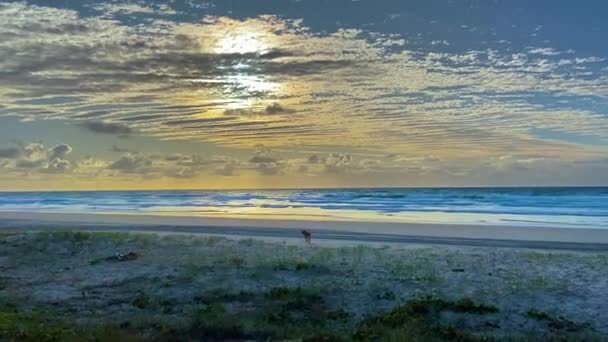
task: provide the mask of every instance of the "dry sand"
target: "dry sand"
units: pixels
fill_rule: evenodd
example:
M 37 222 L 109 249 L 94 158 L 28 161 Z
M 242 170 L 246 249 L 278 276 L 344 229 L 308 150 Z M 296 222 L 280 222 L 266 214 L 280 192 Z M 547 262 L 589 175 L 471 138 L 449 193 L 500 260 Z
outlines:
M 393 244 L 406 243 L 504 247 L 520 247 L 550 249 L 595 250 L 608 250 L 608 229 L 533 227 L 511 226 L 422 224 L 406 223 L 334 221 L 313 221 L 291 220 L 215 218 L 170 216 L 105 214 L 37 213 L 24 213 L 0 212 L 0 230 L 40 230 L 72 228 L 92 230 L 145 231 L 213 234 L 238 238 L 247 237 L 276 240 L 300 239 L 300 229 L 307 229 L 313 231 L 313 239 L 329 244 L 360 243 Z

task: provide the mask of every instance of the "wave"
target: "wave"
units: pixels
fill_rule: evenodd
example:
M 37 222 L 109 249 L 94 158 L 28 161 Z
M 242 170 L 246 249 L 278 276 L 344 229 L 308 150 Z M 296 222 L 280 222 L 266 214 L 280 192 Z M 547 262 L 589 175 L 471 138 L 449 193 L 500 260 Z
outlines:
M 84 192 L 14 192 L 0 193 L 0 211 L 74 212 L 93 213 L 97 212 L 144 213 L 173 213 L 198 215 L 209 212 L 230 215 L 244 214 L 285 215 L 352 217 L 366 217 L 381 220 L 440 221 L 447 217 L 451 220 L 467 222 L 512 222 L 524 224 L 532 222 L 540 223 L 547 222 L 569 225 L 576 224 L 608 227 L 608 188 L 599 187 L 595 188 L 477 188 L 355 189 L 239 191 L 116 191 Z

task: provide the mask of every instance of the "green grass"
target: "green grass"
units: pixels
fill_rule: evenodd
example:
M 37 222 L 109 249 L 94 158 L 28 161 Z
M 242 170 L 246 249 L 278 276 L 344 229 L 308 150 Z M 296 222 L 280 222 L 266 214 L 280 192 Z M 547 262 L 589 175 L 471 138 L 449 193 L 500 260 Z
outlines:
M 136 307 L 140 309 L 144 309 L 148 307 L 152 304 L 152 298 L 151 298 L 146 294 L 142 292 L 139 292 L 132 301 L 131 304 Z
M 51 315 L 47 313 L 34 312 L 30 313 L 20 313 L 13 311 L 0 311 L 0 340 L 5 341 L 42 342 L 58 342 L 97 341 L 101 342 L 120 341 L 130 342 L 131 341 L 145 341 L 141 336 L 130 334 L 116 326 L 101 324 L 97 326 L 75 326 L 67 322 L 63 322 L 50 319 Z
M 246 262 L 244 258 L 237 256 L 230 256 L 221 261 L 223 262 L 222 263 L 230 267 L 234 267 L 238 269 L 243 268 L 246 264 Z
M 333 310 L 329 308 L 319 290 L 303 288 L 275 287 L 264 293 L 256 293 L 245 291 L 234 293 L 223 293 L 219 289 L 204 296 L 204 306 L 195 313 L 192 325 L 186 332 L 181 332 L 188 338 L 207 340 L 245 339 L 265 340 L 302 339 L 313 339 L 319 336 L 333 336 L 338 332 L 345 333 L 351 316 L 344 310 Z M 244 302 L 253 303 L 255 310 L 230 312 L 224 307 L 227 302 Z
M 131 300 L 131 305 L 141 310 L 156 312 L 161 312 L 165 314 L 172 313 L 177 304 L 178 304 L 176 300 L 171 298 L 165 298 L 157 296 L 150 296 L 144 292 L 140 292 Z
M 394 292 L 390 290 L 385 290 L 383 291 L 382 291 L 377 294 L 376 295 L 376 299 L 385 300 L 395 300 L 396 298 L 396 296 Z
M 295 268 L 296 271 L 303 271 L 308 270 L 314 268 L 314 265 L 310 263 L 303 261 L 301 261 L 296 263 Z
M 534 294 L 567 287 L 567 281 L 542 276 L 535 269 L 552 265 L 535 265 L 542 262 L 560 262 L 559 257 L 544 253 L 516 254 L 521 264 L 505 265 L 496 271 L 482 252 L 476 252 L 473 262 L 466 252 L 447 252 L 431 248 L 415 248 L 400 250 L 384 250 L 365 246 L 336 248 L 302 248 L 297 246 L 274 244 L 249 239 L 236 241 L 216 237 L 178 236 L 120 233 L 55 231 L 28 235 L 10 244 L 0 244 L 0 254 L 4 249 L 9 257 L 20 251 L 19 260 L 35 272 L 54 255 L 53 263 L 61 266 L 49 269 L 53 274 L 63 272 L 67 277 L 86 278 L 77 272 L 97 272 L 107 266 L 125 274 L 126 282 L 103 286 L 99 290 L 131 295 L 117 299 L 122 308 L 117 313 L 115 306 L 107 307 L 101 325 L 81 326 L 73 323 L 78 316 L 85 323 L 91 316 L 88 306 L 95 297 L 93 292 L 65 304 L 75 309 L 52 313 L 39 308 L 33 315 L 29 308 L 40 304 L 31 299 L 16 303 L 0 300 L 0 341 L 13 340 L 69 341 L 73 337 L 94 341 L 115 340 L 242 340 L 377 341 L 483 341 L 491 338 L 483 335 L 485 321 L 502 324 L 513 314 L 515 319 L 536 327 L 550 338 L 552 332 L 594 336 L 590 326 L 538 311 L 511 313 L 507 298 L 503 312 L 491 304 L 479 302 L 502 295 Z M 142 255 L 140 262 L 98 265 L 116 251 L 134 250 Z M 608 254 L 577 258 L 601 270 Z M 515 341 L 523 329 L 518 329 L 515 334 L 493 327 L 485 330 Z M 16 288 L 16 278 L 7 277 L 7 290 L 1 290 L 5 278 L 0 276 L 0 296 Z M 473 278 L 479 269 L 495 274 L 482 284 Z M 451 269 L 464 266 L 466 272 L 455 274 Z M 417 293 L 430 293 L 434 297 L 411 297 Z M 108 317 L 107 312 L 116 312 L 116 316 Z M 522 336 L 522 340 L 539 340 Z M 40 280 L 52 279 L 47 275 Z
M 551 320 L 554 318 L 545 312 L 539 311 L 535 309 L 532 309 L 527 312 L 527 316 L 528 316 L 531 318 L 538 320 Z
M 412 260 L 391 260 L 388 264 L 386 268 L 390 274 L 392 274 L 395 278 L 403 280 L 411 280 L 420 282 L 437 283 L 443 279 L 433 263 L 427 261 L 418 259 L 419 260 L 414 259 Z
M 413 299 L 385 314 L 368 318 L 359 324 L 353 337 L 357 340 L 398 340 L 407 337 L 414 341 L 486 341 L 493 340 L 489 337 L 475 335 L 470 332 L 457 329 L 453 326 L 441 324 L 440 315 L 443 311 L 465 312 L 478 315 L 497 312 L 498 308 L 485 304 L 478 304 L 469 299 L 464 299 L 453 302 L 427 296 Z
M 500 309 L 490 304 L 476 302 L 469 298 L 450 300 L 429 296 L 415 297 L 389 311 L 359 319 L 342 308 L 330 308 L 325 299 L 326 295 L 321 289 L 294 287 L 274 287 L 262 292 L 243 291 L 231 292 L 218 289 L 204 293 L 189 313 L 180 317 L 180 325 L 167 320 L 177 302 L 165 298 L 153 297 L 140 291 L 131 303 L 141 310 L 151 310 L 160 314 L 159 318 L 137 323 L 86 325 L 77 325 L 59 320 L 57 314 L 51 311 L 20 312 L 10 302 L 0 306 L 0 340 L 17 341 L 139 341 L 146 340 L 167 341 L 190 340 L 291 340 L 314 341 L 451 341 L 472 342 L 501 340 L 463 327 L 444 323 L 441 318 L 442 313 L 447 312 L 480 316 L 496 314 Z M 589 329 L 587 325 L 577 324 L 541 311 L 531 310 L 526 314 L 531 318 L 546 323 L 554 330 L 572 334 L 561 339 L 552 335 L 545 336 L 545 340 L 564 341 L 575 341 L 577 337 L 585 336 L 584 340 L 594 341 L 599 339 L 594 335 L 585 335 Z M 532 336 L 507 337 L 504 341 L 532 341 L 537 340 Z
M 554 316 L 542 311 L 532 309 L 527 312 L 527 316 L 533 319 L 540 321 L 545 322 L 550 329 L 554 331 L 577 332 L 581 332 L 587 330 L 592 330 L 590 324 L 586 323 L 579 323 L 572 321 L 560 316 Z

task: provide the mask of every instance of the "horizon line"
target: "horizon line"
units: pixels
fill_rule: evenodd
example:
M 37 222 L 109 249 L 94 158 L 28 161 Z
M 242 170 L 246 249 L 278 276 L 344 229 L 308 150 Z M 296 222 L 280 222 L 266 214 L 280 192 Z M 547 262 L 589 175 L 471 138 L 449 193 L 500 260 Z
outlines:
M 321 187 L 279 188 L 204 188 L 148 189 L 143 188 L 135 189 L 63 189 L 59 190 L 55 189 L 27 190 L 0 190 L 0 194 L 7 193 L 62 192 L 138 192 L 185 191 L 282 191 L 313 190 L 381 190 L 410 189 L 486 189 L 490 188 L 499 189 L 534 189 L 579 188 L 608 188 L 608 184 L 604 185 L 501 185 L 497 186 L 489 185 L 457 186 L 382 186 L 374 187 L 364 186 L 342 187 Z

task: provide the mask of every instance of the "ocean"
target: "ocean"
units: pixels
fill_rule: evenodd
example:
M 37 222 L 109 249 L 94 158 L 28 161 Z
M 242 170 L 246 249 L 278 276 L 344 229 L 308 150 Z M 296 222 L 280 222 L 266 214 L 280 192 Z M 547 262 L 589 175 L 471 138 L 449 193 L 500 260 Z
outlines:
M 276 190 L 238 190 L 216 191 L 190 190 L 166 191 L 80 191 L 52 192 L 0 192 L 0 211 L 22 212 L 107 213 L 217 217 L 316 220 L 345 220 L 394 222 L 529 226 L 608 228 L 608 187 L 561 187 L 529 188 L 520 187 L 516 188 L 397 188 Z

